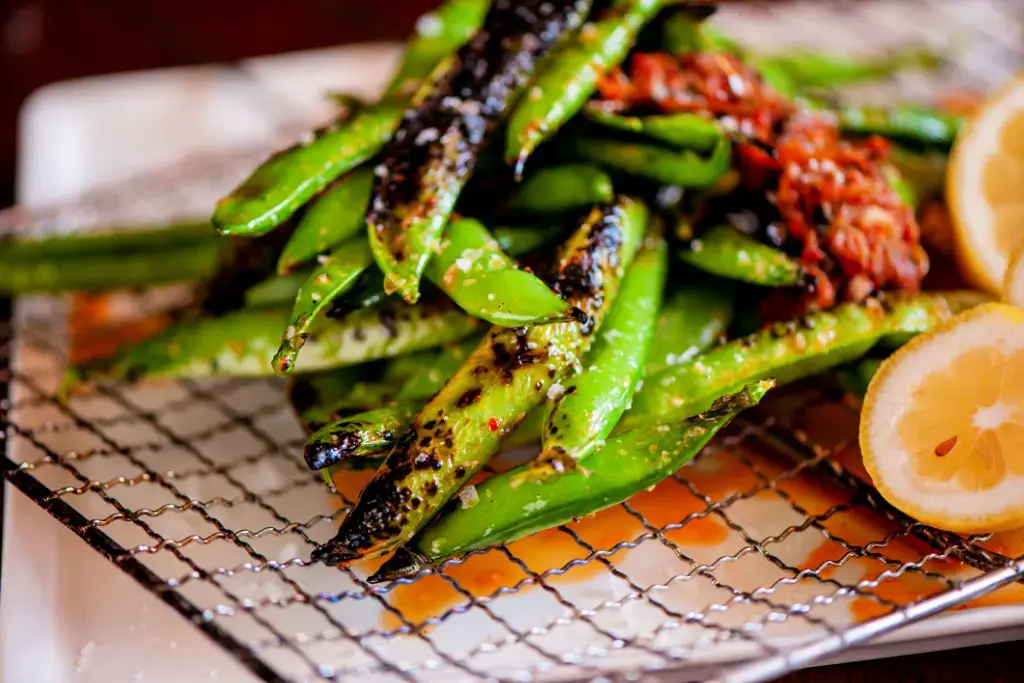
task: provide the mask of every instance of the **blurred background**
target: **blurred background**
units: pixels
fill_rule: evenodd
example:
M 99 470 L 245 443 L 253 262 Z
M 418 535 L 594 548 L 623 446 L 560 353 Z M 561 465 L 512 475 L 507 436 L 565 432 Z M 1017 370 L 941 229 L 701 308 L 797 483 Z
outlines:
M 31 91 L 53 82 L 92 75 L 213 62 L 229 62 L 247 57 L 357 42 L 402 38 L 410 33 L 417 16 L 438 2 L 432 0 L 257 0 L 0 0 L 0 207 L 13 203 L 18 111 Z

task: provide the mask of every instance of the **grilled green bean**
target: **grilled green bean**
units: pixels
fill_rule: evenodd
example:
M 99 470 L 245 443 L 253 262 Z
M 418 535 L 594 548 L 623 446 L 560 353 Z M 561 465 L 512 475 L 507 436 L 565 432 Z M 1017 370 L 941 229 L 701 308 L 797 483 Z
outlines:
M 320 263 L 301 286 L 295 299 L 289 324 L 281 340 L 280 346 L 272 362 L 277 373 L 286 373 L 294 367 L 297 356 L 309 335 L 309 331 L 321 312 L 326 310 L 334 298 L 350 290 L 364 271 L 372 265 L 373 259 L 370 248 L 365 240 L 357 237 L 342 245 Z
M 487 0 L 447 0 L 430 18 L 419 23 L 420 32 L 408 45 L 402 64 L 381 102 L 358 112 L 351 118 L 316 132 L 311 140 L 273 155 L 229 195 L 219 202 L 213 217 L 214 224 L 223 235 L 255 235 L 267 232 L 286 220 L 302 205 L 342 174 L 373 157 L 392 136 L 414 91 L 441 60 L 470 38 L 481 24 L 488 4 Z
M 834 87 L 881 79 L 911 68 L 935 69 L 943 64 L 942 58 L 928 48 L 915 47 L 910 49 L 902 50 L 880 57 L 855 57 L 815 52 L 805 52 L 790 50 L 782 54 L 748 56 L 748 61 L 760 70 L 783 74 L 793 91 Z
M 106 378 L 131 380 L 147 377 L 201 377 L 217 375 L 263 377 L 272 375 L 270 361 L 287 319 L 287 312 L 267 309 L 244 310 L 216 318 L 202 318 L 181 323 L 96 365 L 74 369 L 72 379 Z M 398 304 L 379 309 L 360 309 L 339 320 L 324 319 L 314 327 L 295 368 L 295 372 L 311 372 L 365 362 L 440 345 L 463 338 L 478 328 L 479 322 L 440 300 L 415 307 Z
M 840 127 L 846 133 L 882 135 L 895 141 L 935 146 L 948 151 L 964 123 L 962 117 L 939 113 L 915 107 L 904 106 L 891 108 L 873 107 L 852 107 L 842 108 L 836 111 Z
M 510 326 L 567 321 L 578 317 L 578 311 L 564 301 L 536 276 L 526 271 L 517 269 L 514 262 L 500 250 L 498 244 L 476 220 L 461 219 L 451 222 L 446 231 L 442 251 L 428 263 L 425 274 L 430 281 L 437 285 L 461 308 L 472 315 L 497 325 Z
M 281 308 L 293 303 L 303 283 L 310 276 L 310 271 L 301 271 L 285 275 L 274 275 L 251 287 L 245 293 L 245 306 L 250 308 L 265 307 Z
M 799 263 L 776 248 L 763 244 L 743 233 L 733 226 L 724 224 L 711 227 L 689 244 L 689 248 L 681 250 L 678 255 L 681 260 L 701 270 L 721 277 L 769 287 L 787 287 L 799 285 L 803 279 L 803 270 Z
M 65 234 L 29 235 L 22 237 L 0 237 L 0 263 L 12 264 L 70 257 L 75 258 L 146 251 L 153 252 L 215 241 L 209 221 L 179 224 L 156 228 L 149 227 L 123 228 L 89 231 L 77 231 Z
M 501 249 L 511 255 L 516 257 L 528 254 L 551 244 L 566 232 L 561 225 L 552 225 L 541 227 L 503 226 L 492 229 L 492 236 L 498 243 Z
M 373 179 L 372 168 L 358 168 L 330 186 L 310 203 L 297 227 L 283 249 L 277 264 L 277 273 L 285 274 L 327 252 L 360 232 L 365 227 L 365 215 L 369 202 Z
M 369 411 L 325 425 L 310 436 L 304 449 L 304 459 L 311 470 L 320 470 L 347 461 L 382 455 L 394 446 L 398 437 L 406 431 L 421 407 L 417 401 L 406 401 L 391 406 Z
M 54 293 L 68 291 L 98 291 L 154 285 L 163 283 L 208 281 L 216 273 L 221 264 L 226 247 L 221 241 L 201 240 L 193 244 L 169 246 L 164 248 L 117 252 L 87 251 L 78 256 L 68 254 L 24 258 L 8 253 L 0 245 L 0 293 Z M 15 254 L 23 251 L 15 248 Z
M 883 174 L 886 180 L 903 202 L 908 206 L 916 209 L 918 205 L 918 198 L 915 189 L 910 183 L 906 182 L 898 168 L 892 164 L 884 164 L 882 167 Z
M 581 461 L 601 446 L 627 407 L 642 375 L 654 332 L 664 284 L 667 262 L 667 245 L 660 236 L 648 237 L 625 277 L 604 323 L 583 360 L 583 371 L 562 385 L 552 385 L 548 392 L 547 417 L 542 439 L 542 452 L 524 472 L 524 476 L 542 478 L 576 468 Z
M 705 413 L 686 419 L 680 414 L 659 417 L 658 424 L 637 429 L 614 438 L 589 457 L 589 476 L 581 471 L 570 472 L 555 479 L 521 483 L 521 467 L 496 475 L 476 486 L 477 502 L 474 506 L 450 506 L 433 524 L 394 555 L 369 581 L 375 583 L 417 573 L 429 563 L 440 563 L 451 557 L 502 543 L 508 543 L 533 533 L 581 518 L 622 502 L 667 478 L 693 459 L 708 442 L 740 412 L 757 404 L 772 385 L 771 380 L 749 385 L 736 394 L 722 397 Z
M 669 295 L 658 317 L 654 339 L 644 371 L 647 377 L 671 366 L 687 362 L 724 338 L 732 317 L 736 295 L 735 288 L 725 281 L 713 282 L 703 282 L 682 287 Z
M 574 137 L 565 141 L 561 148 L 563 154 L 598 164 L 607 168 L 665 184 L 691 188 L 705 188 L 711 186 L 730 169 L 731 145 L 725 137 L 721 137 L 708 157 L 704 157 L 691 150 L 676 150 L 647 144 L 618 140 L 582 137 Z
M 721 126 L 715 121 L 696 114 L 686 113 L 640 116 L 629 116 L 603 110 L 594 106 L 589 106 L 583 109 L 587 119 L 610 129 L 634 134 L 672 146 L 702 152 L 711 152 L 724 136 Z
M 519 186 L 510 199 L 509 206 L 513 211 L 545 215 L 569 213 L 612 201 L 614 193 L 611 179 L 606 172 L 593 166 L 582 164 L 567 164 L 543 168 L 530 176 Z
M 547 53 L 559 37 L 577 22 L 591 0 L 495 0 L 477 34 L 442 68 L 438 69 L 417 105 L 408 111 L 383 153 L 383 160 L 377 167 L 373 198 L 367 220 L 370 242 L 389 291 L 398 291 L 410 304 L 418 300 L 420 280 L 459 195 L 475 167 L 481 151 L 540 57 Z
M 619 424 L 621 429 L 628 429 L 650 418 L 676 411 L 692 414 L 705 408 L 717 397 L 749 382 L 773 376 L 780 386 L 857 359 L 887 336 L 903 337 L 928 330 L 965 307 L 970 307 L 985 299 L 982 295 L 973 293 L 933 294 L 890 297 L 861 304 L 843 304 L 832 310 L 813 314 L 799 320 L 774 325 L 770 328 L 730 342 L 698 356 L 693 362 L 675 366 L 647 378 L 635 398 L 631 409 Z
M 507 131 L 506 162 L 516 165 L 518 173 L 537 146 L 548 139 L 576 114 L 596 88 L 597 82 L 605 71 L 623 60 L 643 26 L 654 17 L 665 4 L 665 0 L 615 0 L 608 12 L 597 20 L 591 21 L 559 47 L 528 87 L 526 95 L 512 113 Z
M 625 197 L 612 207 L 595 209 L 561 248 L 551 285 L 588 315 L 588 322 L 582 325 L 575 322 L 515 329 L 494 327 L 459 370 L 417 416 L 413 428 L 403 435 L 383 466 L 365 488 L 352 512 L 345 518 L 336 537 L 313 552 L 313 559 L 333 563 L 384 554 L 411 539 L 439 510 L 444 503 L 475 474 L 498 449 L 502 437 L 514 429 L 532 409 L 543 401 L 547 388 L 568 375 L 589 343 L 617 292 L 621 273 L 627 268 L 642 237 L 647 218 L 645 206 Z

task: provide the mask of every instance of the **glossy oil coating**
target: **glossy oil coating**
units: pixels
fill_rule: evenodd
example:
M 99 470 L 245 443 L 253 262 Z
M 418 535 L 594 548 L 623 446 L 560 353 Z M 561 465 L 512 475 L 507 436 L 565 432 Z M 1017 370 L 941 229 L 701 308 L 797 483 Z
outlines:
M 800 264 L 780 250 L 756 240 L 730 225 L 716 225 L 708 229 L 677 253 L 679 258 L 692 266 L 711 274 L 721 277 L 767 287 L 791 287 L 801 285 L 805 274 Z

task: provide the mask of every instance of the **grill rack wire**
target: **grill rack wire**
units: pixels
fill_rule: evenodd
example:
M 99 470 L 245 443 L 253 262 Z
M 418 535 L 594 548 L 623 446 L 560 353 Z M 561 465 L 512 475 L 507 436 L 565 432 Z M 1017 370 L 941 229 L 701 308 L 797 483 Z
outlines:
M 582 679 L 633 680 L 662 673 L 732 682 L 766 680 L 948 608 L 983 597 L 1024 577 L 1024 559 L 1010 559 L 989 536 L 962 538 L 916 523 L 888 506 L 842 457 L 850 444 L 809 437 L 799 415 L 829 405 L 849 416 L 851 409 L 815 386 L 782 393 L 769 410 L 743 416 L 670 484 L 692 505 L 665 523 L 651 523 L 634 499 L 616 508 L 634 530 L 615 542 L 593 543 L 583 526 L 570 525 L 553 532 L 576 551 L 542 569 L 509 547 L 486 551 L 521 578 L 480 591 L 452 576 L 486 554 L 477 553 L 393 584 L 369 586 L 363 568 L 332 570 L 305 562 L 313 546 L 329 537 L 352 500 L 333 505 L 295 454 L 302 437 L 283 404 L 280 382 L 269 380 L 180 381 L 159 388 L 104 384 L 63 404 L 55 399 L 67 345 L 53 335 L 66 310 L 61 302 L 1 302 L 0 311 L 0 425 L 6 453 L 0 464 L 7 480 L 267 681 L 344 680 Z M 831 19 L 873 50 L 882 32 L 894 41 L 972 35 L 971 50 L 940 81 L 908 75 L 878 91 L 929 94 L 942 87 L 970 85 L 986 90 L 1024 63 L 1024 18 L 1014 0 L 908 0 L 892 3 L 874 2 L 787 2 L 725 9 L 722 18 L 747 42 L 786 43 Z M 4 219 L 17 226 L 104 219 L 97 207 L 115 206 L 141 194 L 121 187 L 48 212 L 7 211 Z M 426 592 L 449 591 L 447 603 L 411 617 L 397 600 L 429 582 Z M 709 555 L 704 541 L 677 540 L 690 529 L 712 523 L 727 534 L 731 552 Z M 707 495 L 695 472 L 728 462 L 735 488 Z M 645 580 L 630 556 L 659 557 L 657 578 Z M 801 540 L 810 538 L 832 550 L 811 564 Z M 806 480 L 828 492 L 825 503 L 793 484 Z M 909 577 L 918 594 L 893 596 L 889 588 Z M 774 510 L 778 518 L 767 533 L 753 517 Z M 759 583 L 733 568 L 756 560 Z M 150 181 L 153 193 L 174 180 L 173 172 Z M 857 600 L 870 617 L 851 618 L 849 605 Z M 868 536 L 853 541 L 843 535 L 851 530 Z M 859 519 L 837 531 L 836 520 Z M 581 571 L 587 580 L 566 581 Z

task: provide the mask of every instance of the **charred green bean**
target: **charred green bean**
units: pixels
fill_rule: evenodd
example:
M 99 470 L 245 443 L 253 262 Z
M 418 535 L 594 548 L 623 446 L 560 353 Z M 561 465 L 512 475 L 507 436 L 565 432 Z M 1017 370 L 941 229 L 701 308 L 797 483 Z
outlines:
M 595 209 L 562 247 L 550 282 L 554 289 L 589 316 L 585 324 L 573 322 L 514 329 L 495 327 L 436 396 L 431 399 L 366 488 L 334 538 L 314 551 L 313 559 L 333 563 L 384 554 L 411 539 L 499 448 L 502 437 L 512 431 L 534 407 L 541 403 L 549 386 L 567 377 L 591 341 L 591 332 L 597 329 L 616 294 L 622 272 L 627 268 L 643 234 L 648 215 L 643 204 L 624 198 L 612 207 Z
M 589 475 L 576 470 L 558 478 L 541 481 L 522 481 L 521 469 L 514 469 L 492 477 L 476 486 L 478 504 L 471 507 L 450 506 L 430 527 L 399 551 L 369 580 L 375 583 L 416 573 L 431 563 L 438 564 L 451 557 L 502 543 L 508 543 L 538 531 L 563 524 L 620 503 L 667 478 L 693 459 L 708 442 L 740 412 L 757 404 L 773 384 L 770 380 L 747 386 L 735 395 L 725 396 L 716 401 L 707 412 L 688 419 L 662 416 L 655 425 L 643 427 L 614 438 L 589 457 Z

